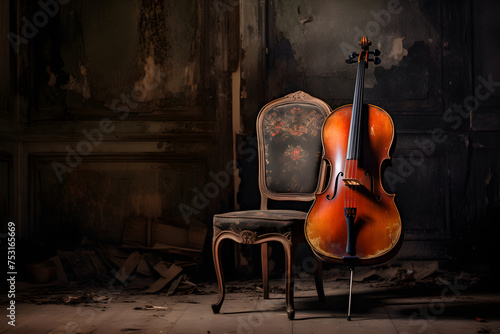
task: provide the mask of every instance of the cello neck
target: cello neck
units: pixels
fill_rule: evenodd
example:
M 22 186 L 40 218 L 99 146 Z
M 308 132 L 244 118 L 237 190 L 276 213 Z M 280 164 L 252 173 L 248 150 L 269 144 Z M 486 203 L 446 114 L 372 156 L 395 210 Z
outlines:
M 364 58 L 360 54 L 360 58 L 358 62 L 357 74 L 353 101 L 352 112 L 349 135 L 347 152 L 346 159 L 349 160 L 359 160 L 360 135 L 361 119 L 361 114 L 363 103 L 364 79 L 366 63 Z

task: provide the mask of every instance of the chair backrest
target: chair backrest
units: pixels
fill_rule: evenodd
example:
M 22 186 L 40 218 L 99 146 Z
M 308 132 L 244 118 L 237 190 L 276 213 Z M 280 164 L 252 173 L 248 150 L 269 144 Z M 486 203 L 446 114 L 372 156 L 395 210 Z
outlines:
M 261 209 L 267 209 L 268 199 L 278 200 L 305 201 L 312 200 L 320 185 L 318 181 L 320 173 L 323 169 L 322 156 L 322 144 L 321 137 L 323 122 L 332 110 L 325 102 L 301 91 L 299 91 L 273 101 L 264 106 L 259 113 L 257 119 L 257 134 L 259 158 L 259 187 L 261 195 Z

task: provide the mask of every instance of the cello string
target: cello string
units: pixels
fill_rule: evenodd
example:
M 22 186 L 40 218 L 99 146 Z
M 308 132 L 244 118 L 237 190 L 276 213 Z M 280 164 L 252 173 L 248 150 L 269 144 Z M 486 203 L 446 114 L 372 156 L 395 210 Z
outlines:
M 360 58 L 360 62 L 358 63 L 357 74 L 356 87 L 355 92 L 354 103 L 352 111 L 352 125 L 351 129 L 353 133 L 352 137 L 350 157 L 351 160 L 349 166 L 349 178 L 356 179 L 356 162 L 358 150 L 359 124 L 360 105 L 361 101 L 362 87 L 362 70 L 364 67 L 362 58 Z M 355 198 L 354 200 L 355 192 L 352 186 L 350 186 L 348 191 L 349 195 L 349 206 L 350 208 L 354 207 Z
M 357 133 L 357 125 L 356 127 L 357 119 L 359 102 L 360 84 L 359 86 L 360 80 L 360 69 L 362 65 L 362 59 L 358 63 L 356 84 L 355 93 L 351 118 L 352 116 L 351 124 L 352 124 L 351 128 L 352 132 L 351 140 L 351 149 L 349 159 L 350 157 L 349 172 L 349 178 L 354 178 L 353 171 L 353 167 L 352 159 L 356 159 L 356 147 L 357 139 L 356 141 Z M 352 202 L 352 186 L 349 186 L 348 192 L 349 196 L 348 207 L 352 207 L 353 203 Z
M 357 71 L 357 75 L 352 110 L 348 146 L 345 169 L 346 173 L 345 178 L 352 179 L 350 178 L 357 179 L 356 171 L 358 170 L 359 148 L 360 138 L 360 125 L 363 95 L 364 76 L 365 62 L 362 54 L 366 55 L 366 51 L 360 53 Z M 356 203 L 356 185 L 352 186 L 348 186 L 344 194 L 344 207 L 355 207 Z
M 360 156 L 360 141 L 361 125 L 363 102 L 363 91 L 362 87 L 364 87 L 364 80 L 365 64 L 364 60 L 360 63 L 359 84 L 360 88 L 358 96 L 358 104 L 356 112 L 356 136 L 355 141 L 356 139 L 355 150 L 356 150 L 355 157 L 356 160 L 354 166 L 355 174 L 359 171 L 358 167 Z M 356 199 L 357 189 L 358 186 L 356 185 L 353 190 L 353 200 L 352 207 L 356 207 L 357 203 Z M 354 174 L 354 178 L 359 179 L 359 175 L 355 175 Z
M 360 127 L 363 96 L 364 74 L 365 61 L 362 57 L 363 52 L 361 52 L 358 64 L 356 82 L 352 109 L 351 110 L 351 116 L 350 129 L 348 139 L 348 148 L 346 153 L 345 172 L 346 173 L 345 178 L 350 179 L 358 179 L 357 175 L 358 167 L 360 135 Z M 344 208 L 348 208 L 349 212 L 348 211 L 349 216 L 354 214 L 353 209 L 356 208 L 357 204 L 356 194 L 358 185 L 354 184 L 349 184 L 349 181 L 348 184 L 344 186 Z
M 364 86 L 364 76 L 365 62 L 362 58 L 359 65 L 359 71 L 358 75 L 359 79 L 359 88 L 357 96 L 356 118 L 355 135 L 355 143 L 354 147 L 355 151 L 355 158 L 357 159 L 359 158 L 360 140 L 360 129 L 361 117 L 363 98 L 363 91 L 362 87 Z

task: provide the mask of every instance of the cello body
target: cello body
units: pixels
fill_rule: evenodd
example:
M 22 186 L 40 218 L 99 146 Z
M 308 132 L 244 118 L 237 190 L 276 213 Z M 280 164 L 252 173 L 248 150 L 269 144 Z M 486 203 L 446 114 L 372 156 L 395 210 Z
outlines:
M 383 161 L 390 158 L 389 152 L 394 139 L 394 128 L 392 120 L 388 113 L 377 106 L 362 103 L 362 81 L 359 76 L 364 74 L 364 69 L 359 69 L 353 104 L 342 106 L 333 111 L 325 121 L 322 131 L 323 151 L 323 158 L 329 167 L 329 171 L 325 189 L 318 193 L 306 219 L 305 230 L 306 238 L 314 253 L 322 260 L 335 263 L 343 263 L 351 266 L 374 264 L 387 261 L 396 254 L 402 243 L 402 228 L 401 219 L 395 203 L 395 195 L 387 193 L 383 188 L 381 180 L 381 169 Z M 368 62 L 368 51 L 366 51 L 366 62 Z
M 386 193 L 381 184 L 381 165 L 384 160 L 389 158 L 389 152 L 393 139 L 393 123 L 389 115 L 381 108 L 370 105 L 364 105 L 363 116 L 366 120 L 362 140 L 362 147 L 360 161 L 353 175 L 363 182 L 363 190 L 357 190 L 356 202 L 356 216 L 353 224 L 354 242 L 355 253 L 349 255 L 346 250 L 348 239 L 347 227 L 345 215 L 345 199 L 352 190 L 342 180 L 345 174 L 345 164 L 350 123 L 352 111 L 352 105 L 347 105 L 334 110 L 324 123 L 322 137 L 324 149 L 324 158 L 330 166 L 331 172 L 331 177 L 325 190 L 316 195 L 315 201 L 308 214 L 305 227 L 306 237 L 313 250 L 319 258 L 330 262 L 345 263 L 345 259 L 354 256 L 358 257 L 356 264 L 372 264 L 386 261 L 396 254 L 402 241 L 402 228 L 400 216 L 394 201 L 395 195 Z

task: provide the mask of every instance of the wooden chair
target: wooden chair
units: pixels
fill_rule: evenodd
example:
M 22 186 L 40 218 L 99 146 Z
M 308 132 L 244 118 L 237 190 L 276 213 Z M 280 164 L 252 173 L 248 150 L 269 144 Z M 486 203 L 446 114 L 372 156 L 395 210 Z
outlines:
M 219 313 L 225 296 L 225 286 L 221 262 L 221 241 L 229 239 L 241 244 L 261 244 L 261 251 L 264 297 L 269 299 L 268 272 L 268 247 L 267 242 L 276 241 L 283 245 L 285 253 L 285 277 L 286 307 L 289 320 L 294 318 L 294 304 L 293 300 L 295 255 L 297 245 L 305 240 L 304 233 L 304 224 L 307 212 L 292 210 L 268 210 L 268 199 L 280 201 L 313 201 L 314 193 L 323 187 L 318 181 L 318 177 L 324 168 L 322 162 L 322 147 L 321 138 L 322 124 L 331 111 L 330 107 L 324 102 L 303 92 L 299 91 L 268 103 L 262 108 L 257 118 L 257 131 L 259 166 L 259 187 L 261 195 L 261 210 L 238 211 L 215 215 L 213 219 L 213 239 L 212 250 L 219 288 L 219 299 L 212 307 L 214 313 Z M 322 277 L 322 262 L 316 259 L 315 282 L 319 299 L 324 300 Z

